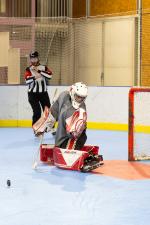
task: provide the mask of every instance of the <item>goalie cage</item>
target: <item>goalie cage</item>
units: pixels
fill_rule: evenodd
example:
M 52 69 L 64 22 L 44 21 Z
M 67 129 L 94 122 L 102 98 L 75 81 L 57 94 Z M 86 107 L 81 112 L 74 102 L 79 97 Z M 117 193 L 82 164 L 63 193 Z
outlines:
M 142 160 L 150 160 L 150 88 L 138 87 L 134 87 L 130 89 L 129 94 L 129 117 L 128 138 L 128 159 L 129 161 Z

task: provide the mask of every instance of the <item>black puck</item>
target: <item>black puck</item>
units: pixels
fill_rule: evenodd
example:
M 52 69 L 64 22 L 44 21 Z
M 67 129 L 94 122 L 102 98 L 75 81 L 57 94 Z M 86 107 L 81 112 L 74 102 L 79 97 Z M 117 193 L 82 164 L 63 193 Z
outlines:
M 10 187 L 11 185 L 11 181 L 9 180 L 7 180 L 7 187 Z

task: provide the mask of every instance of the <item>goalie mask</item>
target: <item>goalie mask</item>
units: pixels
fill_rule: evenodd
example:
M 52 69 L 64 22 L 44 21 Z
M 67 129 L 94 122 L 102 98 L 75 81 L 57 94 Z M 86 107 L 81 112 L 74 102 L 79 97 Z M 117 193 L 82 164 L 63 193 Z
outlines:
M 30 57 L 30 61 L 33 66 L 37 66 L 39 63 L 39 53 L 36 51 L 32 51 L 29 56 Z
M 83 83 L 82 82 L 78 82 L 78 83 L 73 84 L 70 89 L 70 97 L 71 95 L 72 106 L 76 109 L 78 109 L 82 103 L 83 102 L 84 102 L 88 94 L 88 90 L 87 86 Z

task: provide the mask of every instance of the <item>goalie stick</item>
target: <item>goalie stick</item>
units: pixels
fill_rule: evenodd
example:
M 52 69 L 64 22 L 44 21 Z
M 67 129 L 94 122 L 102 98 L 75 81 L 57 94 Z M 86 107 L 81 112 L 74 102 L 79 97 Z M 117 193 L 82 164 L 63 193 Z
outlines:
M 51 39 L 48 45 L 48 49 L 45 60 L 45 64 L 49 63 L 48 62 L 49 55 L 51 48 L 53 40 L 57 31 L 59 27 L 60 23 L 59 24 L 57 20 L 58 25 L 57 23 L 57 25 L 55 24 L 54 28 L 55 26 L 55 30 L 53 31 Z
M 34 159 L 32 166 L 33 169 L 36 169 L 38 165 L 39 161 L 39 158 L 40 148 L 43 141 L 44 136 L 44 132 L 43 134 L 39 136 L 40 140 L 38 148 L 38 150 L 35 154 Z
M 43 142 L 44 136 L 44 131 L 40 136 L 39 134 L 39 138 L 40 140 L 37 152 L 35 154 L 34 160 L 32 166 L 33 169 L 36 169 L 38 165 L 39 161 L 39 159 L 40 147 Z M 56 88 L 54 92 L 53 98 L 52 101 L 52 105 L 54 103 L 57 97 L 58 92 L 58 88 Z
M 38 120 L 38 121 L 35 122 L 32 127 L 33 127 L 33 128 L 35 135 L 36 136 L 38 137 L 40 135 L 47 130 L 45 130 L 46 128 L 46 123 L 48 122 L 50 115 L 50 111 L 48 107 L 45 107 L 44 111 L 42 115 Z M 56 101 L 58 89 L 56 88 L 54 92 L 54 93 L 52 100 L 52 104 L 51 104 L 52 106 L 55 101 Z
M 58 88 L 56 88 L 53 95 L 53 99 L 51 104 L 54 105 L 52 104 L 56 101 L 58 93 Z

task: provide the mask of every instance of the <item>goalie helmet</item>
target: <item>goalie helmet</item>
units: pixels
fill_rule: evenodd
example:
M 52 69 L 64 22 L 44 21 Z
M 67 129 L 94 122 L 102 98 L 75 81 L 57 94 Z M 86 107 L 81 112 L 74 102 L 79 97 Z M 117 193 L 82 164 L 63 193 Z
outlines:
M 87 86 L 83 83 L 82 82 L 78 82 L 74 84 L 73 84 L 70 89 L 70 97 L 71 95 L 72 106 L 76 109 L 78 109 L 80 106 L 82 102 L 84 102 L 88 94 L 88 90 Z

